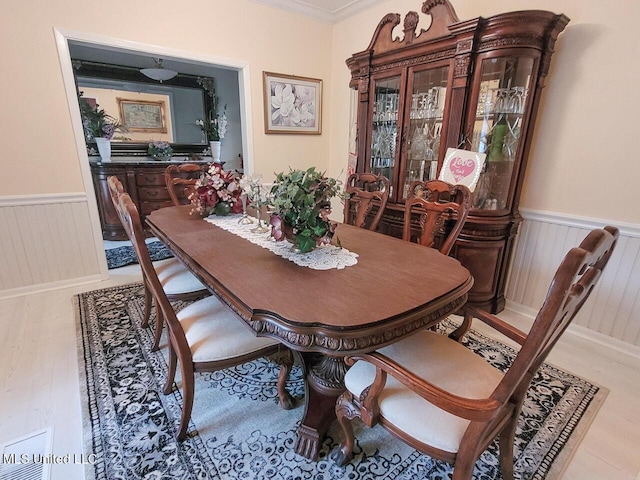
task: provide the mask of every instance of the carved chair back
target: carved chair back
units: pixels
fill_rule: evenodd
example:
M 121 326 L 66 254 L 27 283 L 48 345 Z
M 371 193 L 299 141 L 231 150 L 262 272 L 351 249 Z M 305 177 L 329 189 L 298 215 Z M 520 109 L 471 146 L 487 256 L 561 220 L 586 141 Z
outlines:
M 436 247 L 439 243 L 439 251 L 447 256 L 461 231 L 470 209 L 471 203 L 471 193 L 465 185 L 453 185 L 440 180 L 423 181 L 412 182 L 405 203 L 403 239 L 407 241 L 413 241 L 412 228 L 412 219 L 416 213 L 418 217 L 417 228 L 419 232 L 417 243 L 429 247 Z
M 470 480 L 476 460 L 497 436 L 500 440 L 500 460 L 503 479 L 513 479 L 513 445 L 518 418 L 528 389 L 537 370 L 592 292 L 612 254 L 619 235 L 618 228 L 609 226 L 593 231 L 577 246 L 568 252 L 556 272 L 544 301 L 528 334 L 521 331 L 495 316 L 469 305 L 464 306 L 465 322 L 468 326 L 472 318 L 478 319 L 519 344 L 520 349 L 511 365 L 503 376 L 496 370 L 456 341 L 434 332 L 424 331 L 375 352 L 356 355 L 347 359 L 347 364 L 354 364 L 345 377 L 347 391 L 337 401 L 336 412 L 345 436 L 343 443 L 330 456 L 341 464 L 351 459 L 354 442 L 353 433 L 349 420 L 358 416 L 369 426 L 380 423 L 418 450 L 454 465 L 453 479 Z M 390 419 L 399 419 L 398 413 L 432 420 L 417 430 L 405 421 L 403 428 Z M 422 397 L 411 413 L 394 410 L 390 405 L 403 406 L 402 400 L 413 394 Z M 364 376 L 366 382 L 360 394 L 351 393 L 355 380 Z M 386 391 L 387 375 L 400 382 L 398 391 Z M 450 379 L 454 365 L 465 370 L 456 381 Z M 450 450 L 432 446 L 443 438 L 447 437 Z M 461 394 L 475 382 L 473 393 Z M 451 432 L 459 428 L 459 434 L 452 440 Z M 384 397 L 385 407 L 377 401 Z M 426 406 L 424 412 L 420 411 L 422 405 Z M 367 363 L 375 367 L 373 372 Z
M 164 274 L 160 276 L 170 283 L 170 293 L 166 294 L 170 301 L 177 300 L 187 301 L 197 299 L 209 294 L 207 290 L 180 264 L 175 259 L 165 260 L 162 267 Z M 112 202 L 129 240 L 134 244 L 136 232 L 131 230 L 131 224 L 120 205 L 120 198 L 125 192 L 122 184 L 116 176 L 109 176 L 107 181 Z M 142 268 L 142 274 L 145 291 L 145 307 L 142 326 L 147 328 L 151 315 L 151 305 L 153 296 L 149 288 L 146 272 Z M 163 315 L 156 315 L 153 351 L 157 350 L 160 342 L 164 323 Z M 148 251 L 145 243 L 143 247 L 145 251 Z M 137 260 L 142 264 L 139 255 Z M 158 275 L 154 267 L 154 274 Z M 135 250 L 137 255 L 137 250 L 133 244 Z
M 169 351 L 169 368 L 163 391 L 166 395 L 171 392 L 178 362 L 181 370 L 183 405 L 177 438 L 182 441 L 186 436 L 194 398 L 194 371 L 214 371 L 233 366 L 242 364 L 260 357 L 272 355 L 278 357 L 276 361 L 281 364 L 277 385 L 279 402 L 282 407 L 288 409 L 293 407 L 293 399 L 285 388 L 292 365 L 291 352 L 277 342 L 273 341 L 247 345 L 242 343 L 249 336 L 251 342 L 255 335 L 247 333 L 245 327 L 220 329 L 212 328 L 208 335 L 197 327 L 195 348 L 201 347 L 208 352 L 209 358 L 194 362 L 192 350 L 182 325 L 165 292 L 151 260 L 146 244 L 139 213 L 135 205 L 127 193 L 120 193 L 116 207 L 118 214 L 130 237 L 149 289 L 168 327 Z M 202 325 L 213 324 L 215 317 L 221 317 L 221 322 L 241 322 L 231 310 L 213 297 L 208 297 L 197 302 L 211 306 L 211 312 L 199 314 L 209 316 L 201 321 Z M 235 346 L 238 352 L 230 352 L 228 348 L 213 349 L 215 345 L 228 344 Z M 197 321 L 198 313 L 186 322 Z M 240 329 L 241 335 L 233 334 Z
M 345 192 L 347 196 L 344 209 L 344 222 L 355 226 L 359 228 L 367 228 L 374 232 L 377 228 L 387 203 L 390 189 L 390 182 L 386 177 L 376 175 L 369 173 L 353 173 L 348 178 L 345 187 Z M 372 219 L 368 218 L 372 210 L 375 212 Z M 369 223 L 368 227 L 366 226 L 368 219 Z
M 204 173 L 210 166 L 206 164 L 202 164 L 186 163 L 184 164 L 173 164 L 168 166 L 165 170 L 165 182 L 170 197 L 174 205 L 177 206 L 189 203 L 189 195 L 194 192 L 196 182 L 202 173 Z

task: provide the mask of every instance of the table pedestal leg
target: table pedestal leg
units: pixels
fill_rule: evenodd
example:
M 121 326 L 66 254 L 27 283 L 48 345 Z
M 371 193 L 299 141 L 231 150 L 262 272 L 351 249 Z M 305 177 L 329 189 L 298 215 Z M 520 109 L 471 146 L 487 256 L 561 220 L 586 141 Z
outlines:
M 308 354 L 301 354 L 306 377 L 305 388 L 305 411 L 297 433 L 297 437 L 294 449 L 297 454 L 312 460 L 317 460 L 320 446 L 329 427 L 336 418 L 335 411 L 336 400 L 345 389 L 344 378 L 347 368 L 342 357 L 337 358 Z

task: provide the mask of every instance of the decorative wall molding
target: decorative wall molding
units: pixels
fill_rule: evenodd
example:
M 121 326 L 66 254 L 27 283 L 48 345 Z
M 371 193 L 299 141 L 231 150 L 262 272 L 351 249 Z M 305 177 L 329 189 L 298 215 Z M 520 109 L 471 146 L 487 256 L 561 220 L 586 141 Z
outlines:
M 85 192 L 75 192 L 73 193 L 43 194 L 3 196 L 0 196 L 0 208 L 5 207 L 36 205 L 43 205 L 65 203 L 70 203 L 87 202 L 87 197 Z
M 600 219 L 522 209 L 521 213 L 524 219 L 519 232 L 507 282 L 506 297 L 513 304 L 538 311 L 543 302 L 549 285 L 557 268 L 567 251 L 580 243 L 590 230 L 607 225 L 617 226 L 620 230 L 620 237 L 615 251 L 596 288 L 575 319 L 572 326 L 580 326 L 585 331 L 591 331 L 634 346 L 640 346 L 640 225 Z
M 636 224 L 602 219 L 550 212 L 524 208 L 518 209 L 525 220 L 537 221 L 570 227 L 589 229 L 599 228 L 605 225 L 614 225 L 620 229 L 620 235 L 640 238 L 640 224 Z
M 13 296 L 67 286 L 72 284 L 83 283 L 92 278 L 108 278 L 106 274 L 106 263 L 102 248 L 96 247 L 88 203 L 85 193 L 60 194 L 0 197 L 0 281 L 0 297 Z

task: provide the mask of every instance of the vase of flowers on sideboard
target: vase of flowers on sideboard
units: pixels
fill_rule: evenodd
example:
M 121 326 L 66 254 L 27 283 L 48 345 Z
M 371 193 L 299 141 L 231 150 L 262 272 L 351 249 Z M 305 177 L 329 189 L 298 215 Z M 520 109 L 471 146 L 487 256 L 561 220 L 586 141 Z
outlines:
M 95 137 L 94 139 L 102 162 L 111 162 L 111 140 L 107 138 L 103 137 Z

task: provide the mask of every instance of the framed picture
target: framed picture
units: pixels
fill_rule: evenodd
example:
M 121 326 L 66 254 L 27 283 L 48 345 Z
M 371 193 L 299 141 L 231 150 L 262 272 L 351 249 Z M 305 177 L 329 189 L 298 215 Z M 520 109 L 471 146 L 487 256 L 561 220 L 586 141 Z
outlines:
M 264 96 L 265 133 L 314 134 L 321 134 L 322 86 L 322 79 L 285 75 L 268 72 L 263 72 Z
M 446 152 L 441 170 L 439 179 L 452 184 L 461 184 L 466 186 L 473 192 L 480 176 L 485 162 L 486 154 L 460 149 L 448 148 Z
M 166 111 L 166 105 L 165 101 L 146 101 L 117 98 L 117 100 L 121 122 L 128 131 L 135 132 L 160 133 L 167 133 L 167 129 L 165 117 Z

